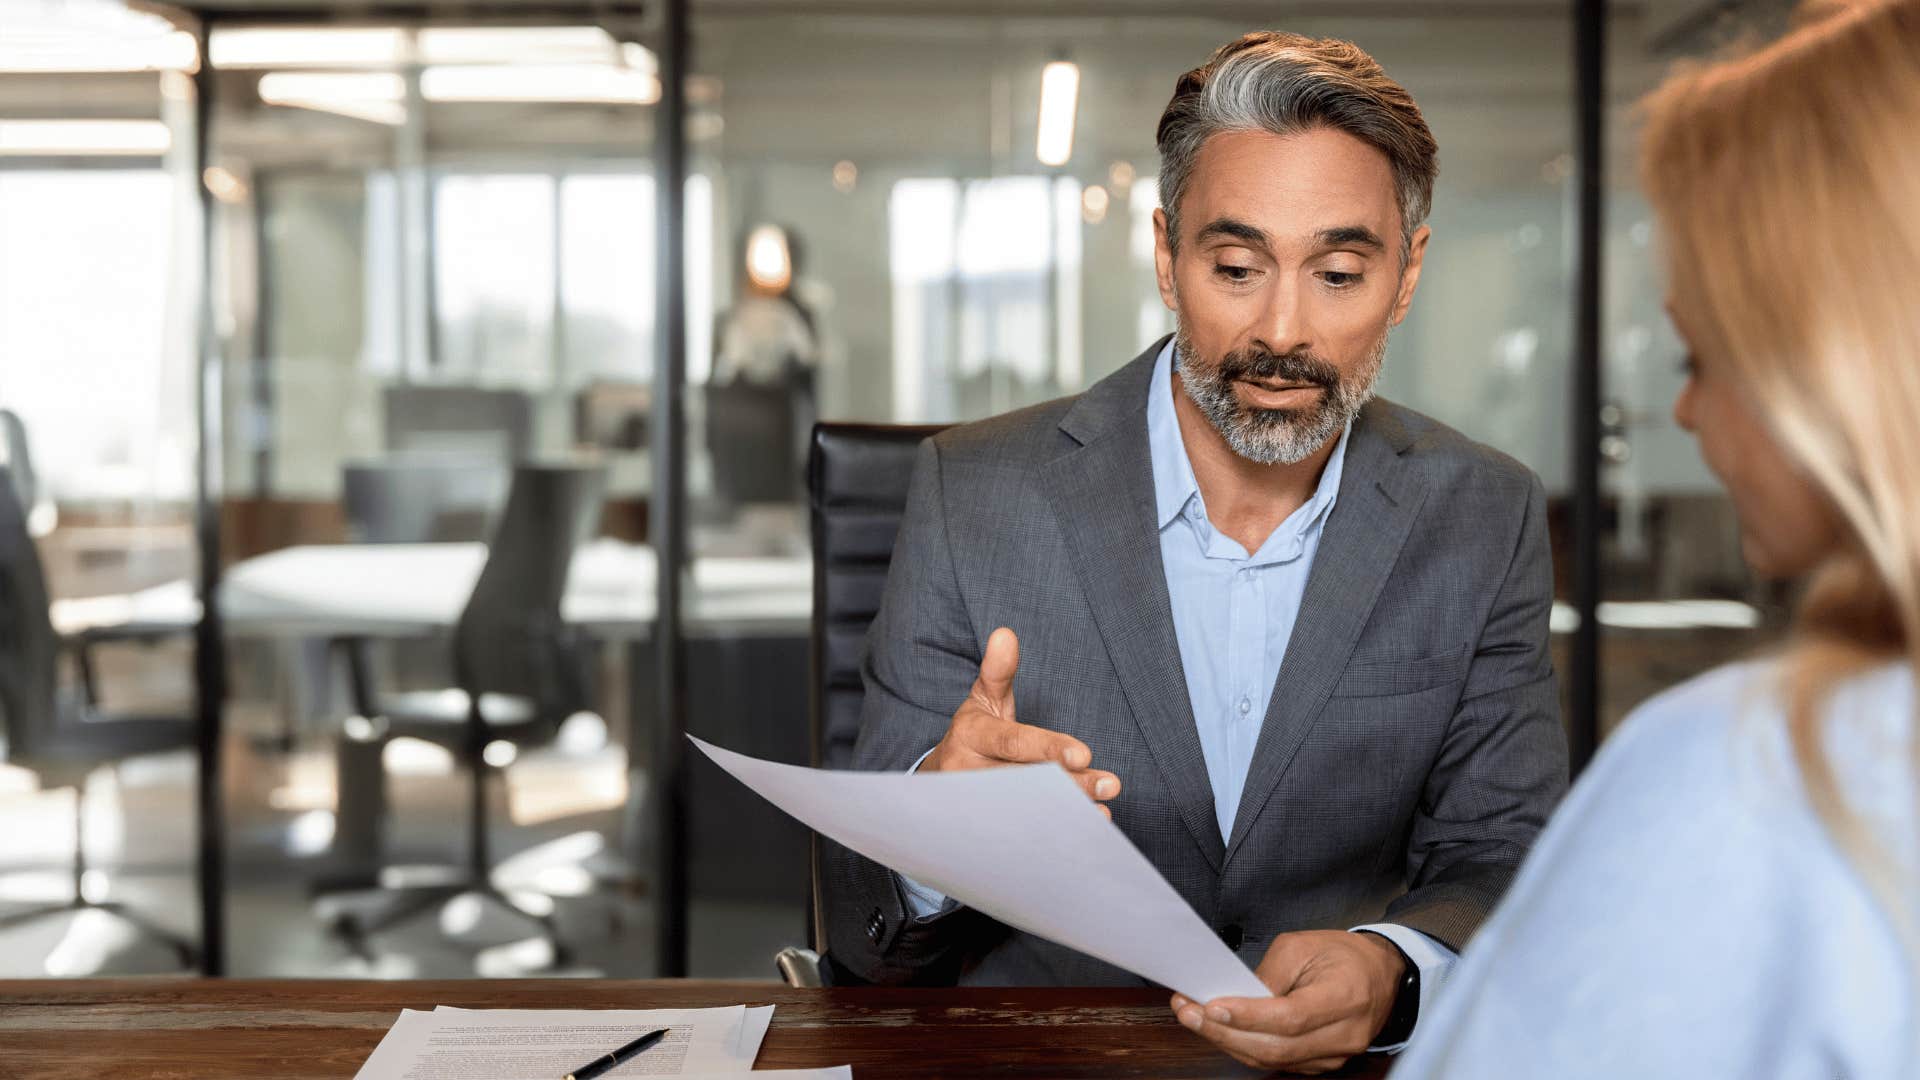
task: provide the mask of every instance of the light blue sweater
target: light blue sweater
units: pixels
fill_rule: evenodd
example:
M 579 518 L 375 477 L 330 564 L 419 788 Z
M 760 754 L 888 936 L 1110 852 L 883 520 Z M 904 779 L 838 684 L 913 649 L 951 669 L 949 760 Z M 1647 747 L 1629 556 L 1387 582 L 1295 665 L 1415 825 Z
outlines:
M 1901 1080 L 1920 1078 L 1920 1015 L 1915 1012 L 1920 955 L 1902 943 L 1889 912 L 1808 805 L 1785 735 L 1775 660 L 1719 668 L 1641 707 L 1606 745 L 1546 830 L 1502 905 L 1471 943 L 1392 1074 L 1393 1080 L 1445 1077 L 1475 1080 L 1687 1077 Z M 1915 725 L 1911 670 L 1890 664 L 1844 683 L 1828 706 L 1827 743 L 1845 796 L 1867 817 L 1900 878 L 1906 919 L 1919 919 L 1920 826 L 1908 742 Z

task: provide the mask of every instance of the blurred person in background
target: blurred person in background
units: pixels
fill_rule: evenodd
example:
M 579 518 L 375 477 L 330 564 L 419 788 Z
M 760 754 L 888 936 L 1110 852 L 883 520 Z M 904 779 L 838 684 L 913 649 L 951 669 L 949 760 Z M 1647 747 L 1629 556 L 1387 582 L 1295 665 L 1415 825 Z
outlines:
M 1916 811 L 1915 668 L 1920 656 L 1920 196 L 1920 2 L 1809 8 L 1786 38 L 1747 56 L 1680 72 L 1647 101 L 1642 170 L 1665 234 L 1670 314 L 1690 350 L 1690 378 L 1674 409 L 1734 498 L 1748 562 L 1763 577 L 1805 581 L 1794 637 L 1776 654 L 1709 673 L 1646 704 L 1610 742 L 1554 820 L 1501 907 L 1481 932 L 1393 1076 L 1398 1080 L 1432 1077 L 1654 1077 L 1909 1078 L 1920 1076 L 1916 979 L 1920 972 L 1920 814 Z
M 795 294 L 803 249 L 797 235 L 784 227 L 764 224 L 752 229 L 744 245 L 739 296 L 734 305 L 719 317 L 712 381 L 722 385 L 740 381 L 766 386 L 791 386 L 809 393 L 819 353 L 815 315 Z
M 717 318 L 712 376 L 705 392 L 705 427 L 718 496 L 736 509 L 743 504 L 798 503 L 807 436 L 817 415 L 815 380 L 821 353 L 815 313 L 796 295 L 803 251 L 799 237 L 790 229 L 764 223 L 750 230 L 743 247 L 739 293 L 732 307 Z

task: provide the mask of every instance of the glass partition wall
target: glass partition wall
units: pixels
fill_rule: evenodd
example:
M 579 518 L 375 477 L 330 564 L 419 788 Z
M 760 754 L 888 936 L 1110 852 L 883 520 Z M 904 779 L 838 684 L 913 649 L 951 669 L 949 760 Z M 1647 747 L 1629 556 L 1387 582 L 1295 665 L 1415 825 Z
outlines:
M 653 368 L 653 111 L 660 96 L 656 61 L 638 22 L 328 23 L 218 22 L 209 38 L 215 91 L 209 174 L 227 177 L 217 244 L 251 272 L 234 275 L 227 296 L 237 312 L 224 355 L 226 627 L 233 676 L 227 724 L 242 736 L 233 774 L 251 778 L 230 814 L 257 827 L 235 831 L 232 894 L 235 973 L 376 975 L 647 974 L 648 908 L 622 824 L 632 800 L 629 644 L 647 634 L 646 418 Z M 470 705 L 488 721 L 483 746 L 462 734 Z M 556 607 L 567 626 L 546 630 Z
M 199 278 L 196 191 L 191 163 L 193 39 L 163 19 L 109 5 L 13 5 L 0 12 L 0 469 L 0 577 L 7 600 L 0 613 L 0 905 L 0 976 L 180 971 L 196 964 L 194 693 L 196 380 L 194 306 Z M 119 725 L 96 725 L 70 741 L 73 725 L 105 716 L 136 718 Z

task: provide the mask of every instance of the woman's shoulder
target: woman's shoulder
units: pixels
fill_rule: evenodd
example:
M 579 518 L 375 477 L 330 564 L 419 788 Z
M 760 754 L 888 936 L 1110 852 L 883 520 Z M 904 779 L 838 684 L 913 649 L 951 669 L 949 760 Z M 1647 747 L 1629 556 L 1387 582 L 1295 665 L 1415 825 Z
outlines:
M 1685 776 L 1691 789 L 1716 800 L 1732 795 L 1728 808 L 1751 812 L 1759 804 L 1794 815 L 1810 813 L 1799 765 L 1795 762 L 1786 712 L 1787 660 L 1778 655 L 1720 666 L 1660 694 L 1633 711 L 1607 743 L 1595 765 L 1596 782 L 1614 777 L 1640 791 L 1660 791 L 1650 778 Z M 1907 751 L 1914 723 L 1914 681 L 1911 667 L 1890 661 L 1842 678 L 1823 700 L 1817 735 L 1841 787 L 1869 810 L 1911 790 L 1911 756 Z
M 1638 709 L 1608 738 L 1539 843 L 1527 887 L 1564 904 L 1571 894 L 1607 894 L 1615 916 L 1715 925 L 1777 922 L 1789 908 L 1810 909 L 1861 888 L 1857 867 L 1839 851 L 1829 828 L 1813 808 L 1790 738 L 1783 700 L 1785 666 L 1780 659 L 1760 659 L 1718 668 L 1659 695 Z M 1916 835 L 1913 769 L 1906 733 L 1912 726 L 1913 681 L 1909 669 L 1891 664 L 1847 678 L 1828 699 L 1819 729 L 1837 785 L 1852 809 L 1879 835 L 1900 844 Z M 1628 878 L 1646 884 L 1624 900 L 1609 883 Z
M 1416 1035 L 1409 1075 L 1545 1075 L 1583 1077 L 1638 1075 L 1909 1076 L 1910 1045 L 1888 1035 L 1911 1010 L 1900 941 L 1810 806 L 1790 748 L 1782 692 L 1785 669 L 1779 660 L 1757 660 L 1716 669 L 1647 701 L 1610 736 L 1540 840 L 1500 908 L 1469 947 L 1422 1047 Z M 1912 676 L 1897 667 L 1863 672 L 1836 688 L 1822 719 L 1838 781 L 1848 790 L 1912 791 L 1907 754 L 1874 753 L 1882 736 L 1911 728 Z M 1891 799 L 1881 804 L 1904 815 L 1905 835 L 1914 835 L 1912 800 Z
M 1849 952 L 1869 941 L 1896 951 L 1894 930 L 1867 882 L 1881 867 L 1903 881 L 1920 871 L 1920 827 L 1912 738 L 1915 710 L 1913 669 L 1897 662 L 1876 666 L 1842 678 L 1825 697 L 1813 732 L 1831 780 L 1829 797 L 1843 803 L 1855 837 L 1872 837 L 1870 867 L 1862 866 L 1863 849 L 1844 850 L 1829 816 L 1816 810 L 1805 762 L 1796 749 L 1786 708 L 1787 661 L 1776 656 L 1717 668 L 1652 699 L 1623 722 L 1574 791 L 1553 842 L 1564 870 L 1598 888 L 1595 877 L 1636 872 L 1648 883 L 1637 898 L 1642 917 L 1689 923 L 1701 934 L 1740 926 L 1760 936 L 1784 925 L 1802 925 L 1807 949 L 1817 940 Z M 1806 962 L 1795 946 L 1778 959 L 1793 966 Z M 1860 916 L 1847 927 L 1831 916 L 1844 909 Z

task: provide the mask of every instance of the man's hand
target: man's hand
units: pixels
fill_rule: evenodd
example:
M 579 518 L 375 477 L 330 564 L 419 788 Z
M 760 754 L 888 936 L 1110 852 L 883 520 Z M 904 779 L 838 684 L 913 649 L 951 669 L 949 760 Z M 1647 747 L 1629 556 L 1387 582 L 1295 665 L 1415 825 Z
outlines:
M 1263 999 L 1219 998 L 1202 1005 L 1175 993 L 1171 1005 L 1182 1023 L 1243 1063 L 1262 1069 L 1314 1073 L 1331 1072 L 1365 1050 L 1388 1021 L 1406 962 L 1389 942 L 1373 934 L 1336 931 L 1304 931 L 1277 936 L 1255 974 L 1278 996 Z
M 1072 736 L 1016 722 L 1012 684 L 1018 665 L 1018 641 L 1013 631 L 1002 626 L 990 636 L 977 678 L 966 701 L 957 709 L 942 740 L 917 768 L 920 772 L 973 769 L 1053 760 L 1065 768 L 1098 804 L 1114 797 L 1120 792 L 1120 779 L 1112 773 L 1090 769 L 1091 750 Z M 1099 809 L 1111 816 L 1104 804 Z

